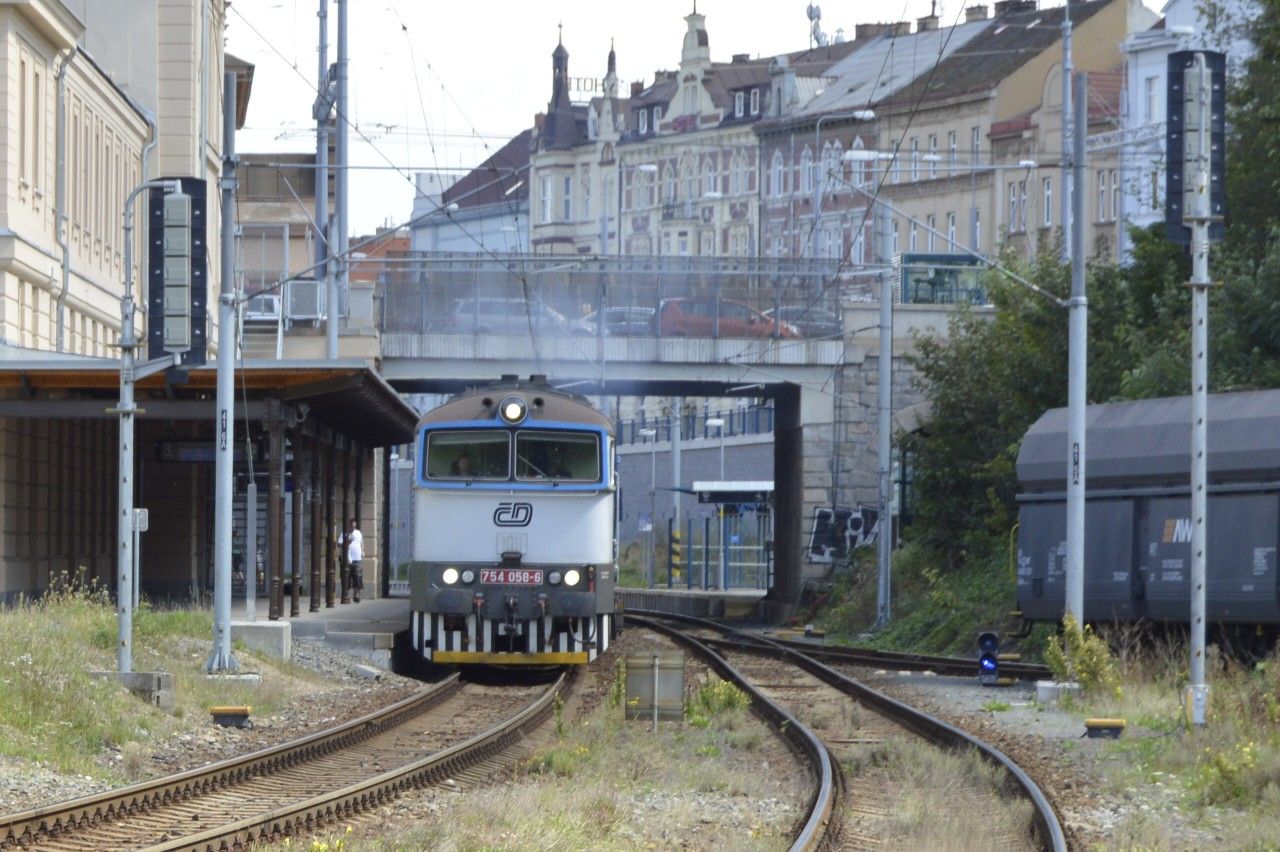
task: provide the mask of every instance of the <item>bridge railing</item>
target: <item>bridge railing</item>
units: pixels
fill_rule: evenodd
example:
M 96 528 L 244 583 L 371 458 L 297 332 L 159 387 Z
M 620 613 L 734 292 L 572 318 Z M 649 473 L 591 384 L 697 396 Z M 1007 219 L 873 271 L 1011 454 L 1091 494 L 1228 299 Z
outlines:
M 386 260 L 379 279 L 383 297 L 380 321 L 382 331 L 427 334 L 602 335 L 624 337 L 778 337 L 837 338 L 842 335 L 840 300 L 863 295 L 862 279 L 832 261 L 783 261 L 755 258 L 622 257 L 581 259 L 563 256 L 444 255 L 411 253 Z
M 704 438 L 719 438 L 723 429 L 723 437 L 772 433 L 774 425 L 774 410 L 772 405 L 754 406 L 721 410 L 704 410 L 686 413 L 679 418 L 682 439 Z M 653 442 L 669 442 L 676 425 L 676 418 L 670 415 L 648 415 L 642 412 L 637 416 L 619 421 L 616 425 L 616 440 L 618 444 L 641 444 Z M 723 427 L 707 426 L 707 420 L 723 420 Z M 653 435 L 640 434 L 651 429 L 655 431 Z

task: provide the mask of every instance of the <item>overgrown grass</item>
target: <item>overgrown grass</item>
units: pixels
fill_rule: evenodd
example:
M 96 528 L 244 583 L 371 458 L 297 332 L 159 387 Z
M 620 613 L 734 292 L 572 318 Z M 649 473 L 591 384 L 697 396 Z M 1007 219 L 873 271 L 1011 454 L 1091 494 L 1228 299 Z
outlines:
M 211 680 L 203 672 L 212 644 L 212 618 L 207 610 L 155 610 L 145 603 L 133 614 L 132 659 L 134 671 L 168 671 L 174 676 L 175 708 L 169 713 L 139 700 L 112 679 L 94 679 L 90 671 L 116 671 L 117 615 L 105 590 L 97 584 L 62 579 L 38 600 L 23 599 L 0 611 L 0 743 L 0 754 L 40 763 L 60 772 L 93 776 L 114 784 L 135 780 L 146 771 L 146 744 L 178 731 L 211 724 L 206 708 L 214 704 L 249 704 L 257 714 L 274 712 L 307 680 L 292 666 L 261 661 L 238 649 L 238 660 L 263 674 L 262 686 Z
M 1015 587 L 1006 556 L 998 555 L 984 560 L 974 559 L 965 567 L 943 572 L 938 557 L 920 545 L 908 544 L 894 553 L 892 572 L 892 617 L 888 629 L 863 637 L 875 622 L 876 572 L 874 548 L 863 548 L 856 552 L 846 572 L 838 579 L 831 605 L 818 615 L 818 623 L 834 638 L 849 640 L 857 638 L 859 645 L 935 653 L 972 654 L 978 630 L 1005 625 L 1015 602 Z
M 1220 849 L 1279 849 L 1280 832 L 1280 654 L 1254 667 L 1214 656 L 1207 663 L 1210 692 L 1208 725 L 1188 731 L 1183 717 L 1182 691 L 1189 680 L 1189 652 L 1185 642 L 1153 637 L 1150 627 L 1141 625 L 1111 626 L 1096 631 L 1101 643 L 1078 631 L 1063 642 L 1055 625 L 1039 625 L 1017 645 L 1026 661 L 1046 660 L 1051 645 L 1070 651 L 1072 676 L 1086 675 L 1096 687 L 1063 708 L 1081 717 L 1123 717 L 1129 725 L 1122 739 L 1099 746 L 1113 795 L 1134 795 L 1133 790 L 1168 791 L 1211 835 L 1223 838 Z M 876 590 L 875 556 L 870 549 L 859 551 L 837 584 L 832 603 L 816 616 L 832 638 L 876 647 L 964 655 L 974 653 L 975 632 L 986 627 L 1007 628 L 1015 600 L 1014 579 L 1005 552 L 981 558 L 971 554 L 969 566 L 942 572 L 940 558 L 910 543 L 895 553 L 893 567 L 893 619 L 888 629 L 865 638 L 862 634 L 874 623 Z M 1111 848 L 1186 849 L 1175 828 L 1137 812 L 1116 828 Z
M 1033 806 L 1022 797 L 1008 795 L 1005 771 L 984 761 L 976 751 L 947 752 L 914 738 L 891 738 L 867 751 L 841 762 L 850 777 L 871 771 L 895 791 L 895 804 L 883 828 L 883 839 L 890 847 L 908 849 L 980 849 L 1003 848 L 1011 837 L 1026 837 L 1033 819 Z M 968 809 L 957 807 L 938 809 L 939 800 L 964 802 L 972 800 L 973 808 L 982 808 L 983 818 L 975 821 Z
M 769 735 L 762 724 L 746 713 L 746 695 L 713 677 L 693 690 L 688 702 L 706 721 L 702 726 L 663 723 L 655 734 L 647 722 L 625 723 L 622 702 L 606 701 L 588 718 L 566 725 L 564 733 L 525 762 L 507 784 L 473 790 L 444 805 L 441 818 L 431 825 L 375 838 L 361 838 L 338 832 L 311 848 L 328 850 L 405 849 L 462 850 L 501 849 L 554 849 L 575 850 L 653 848 L 785 849 L 789 844 L 789 830 L 803 803 L 804 790 L 785 789 L 776 773 L 763 767 L 769 755 L 760 751 Z M 785 800 L 781 818 L 761 815 L 758 802 Z M 725 818 L 722 809 L 732 808 L 736 818 Z M 708 813 L 718 814 L 711 824 L 703 821 Z

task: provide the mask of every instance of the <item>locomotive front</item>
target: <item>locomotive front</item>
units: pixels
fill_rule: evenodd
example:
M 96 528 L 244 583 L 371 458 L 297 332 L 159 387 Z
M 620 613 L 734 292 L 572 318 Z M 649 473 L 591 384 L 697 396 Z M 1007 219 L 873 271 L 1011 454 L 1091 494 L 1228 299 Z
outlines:
M 410 569 L 412 640 L 424 658 L 437 663 L 534 664 L 587 663 L 607 648 L 614 623 L 616 492 L 612 459 L 612 422 L 583 399 L 535 382 L 507 381 L 459 395 L 422 418 L 417 433 L 414 556 Z

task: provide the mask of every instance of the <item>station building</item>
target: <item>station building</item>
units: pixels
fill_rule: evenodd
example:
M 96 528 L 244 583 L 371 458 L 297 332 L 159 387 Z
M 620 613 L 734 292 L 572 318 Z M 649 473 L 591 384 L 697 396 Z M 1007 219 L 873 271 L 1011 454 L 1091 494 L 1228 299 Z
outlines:
M 153 5 L 121 0 L 19 0 L 0 5 L 0 82 L 8 108 L 0 116 L 0 524 L 0 601 L 40 593 L 65 572 L 115 588 L 120 476 L 134 477 L 135 506 L 148 511 L 147 531 L 140 534 L 142 594 L 159 599 L 199 599 L 211 590 L 213 537 L 214 359 L 235 354 L 209 316 L 209 365 L 182 373 L 160 373 L 138 382 L 134 471 L 118 470 L 119 333 L 125 281 L 132 281 L 140 339 L 146 340 L 145 193 L 137 201 L 132 251 L 124 249 L 123 208 L 131 189 L 153 177 L 203 177 L 208 190 L 208 245 L 219 246 L 218 181 L 221 175 L 224 69 L 235 72 L 238 127 L 244 122 L 254 68 L 223 53 L 226 4 L 216 0 L 161 0 Z M 237 544 L 241 561 L 249 534 L 261 539 L 266 554 L 263 591 L 274 591 L 272 614 L 281 614 L 285 593 L 303 594 L 314 609 L 347 591 L 337 533 L 350 517 L 360 517 L 366 540 L 365 593 L 372 597 L 380 586 L 382 446 L 409 441 L 416 415 L 373 371 L 366 347 L 343 344 L 344 360 L 240 361 L 237 365 Z M 260 480 L 260 528 L 247 530 L 243 488 L 251 478 Z M 209 304 L 215 306 L 222 276 L 217 248 L 209 252 Z

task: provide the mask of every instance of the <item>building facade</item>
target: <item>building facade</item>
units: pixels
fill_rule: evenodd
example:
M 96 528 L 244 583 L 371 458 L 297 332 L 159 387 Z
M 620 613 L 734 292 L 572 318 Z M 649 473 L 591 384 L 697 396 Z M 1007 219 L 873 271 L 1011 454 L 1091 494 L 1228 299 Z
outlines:
M 0 122 L 0 362 L 82 356 L 113 357 L 120 330 L 124 281 L 131 276 L 137 306 L 136 327 L 146 329 L 145 298 L 140 298 L 145 199 L 136 207 L 133 270 L 126 270 L 122 212 L 126 196 L 141 181 L 164 175 L 204 176 L 215 200 L 220 169 L 224 7 L 213 0 L 165 0 L 151 5 L 115 0 L 21 0 L 0 5 L 0 81 L 6 106 Z M 0 597 L 45 588 L 53 574 L 82 567 L 102 578 L 110 577 L 115 550 L 116 426 L 112 419 L 60 418 L 21 413 L 0 418 L 0 529 Z M 217 252 L 210 252 L 212 299 L 219 279 Z M 218 240 L 217 215 L 210 217 L 209 240 Z M 9 388 L 1 398 L 21 399 L 22 389 Z

